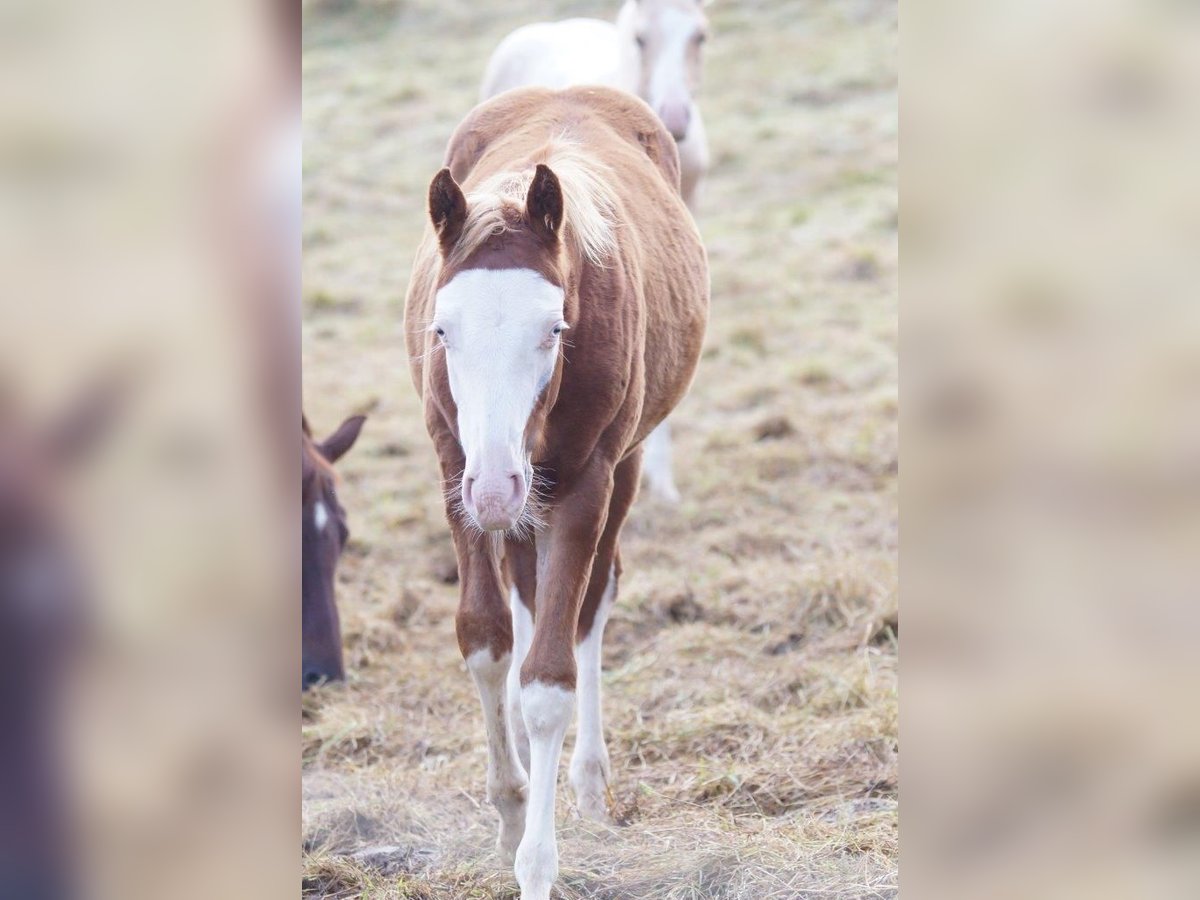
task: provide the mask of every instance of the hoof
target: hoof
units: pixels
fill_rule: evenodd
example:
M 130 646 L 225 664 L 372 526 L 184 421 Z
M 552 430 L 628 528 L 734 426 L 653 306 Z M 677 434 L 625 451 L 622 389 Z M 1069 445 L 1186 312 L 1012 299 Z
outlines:
M 526 812 L 526 787 L 522 785 L 500 794 L 492 800 L 500 814 L 500 824 L 497 842 L 497 853 L 504 864 L 510 865 L 514 862 L 517 850 L 524 836 Z
M 497 842 L 497 853 L 502 863 L 509 866 L 513 865 L 519 847 L 524 835 L 524 812 L 522 808 L 520 818 L 504 819 L 502 817 Z
M 610 810 L 610 799 L 607 793 L 599 793 L 591 791 L 577 795 L 576 806 L 581 817 L 588 820 L 611 826 L 615 825 L 616 821 Z
M 501 864 L 507 867 L 512 867 L 515 862 L 516 854 L 522 835 L 516 835 L 514 840 L 514 837 L 506 832 L 504 828 L 502 827 L 496 843 L 496 852 Z
M 558 874 L 558 861 L 556 848 L 552 842 L 549 846 L 531 847 L 523 845 L 518 853 L 514 868 L 518 883 L 521 887 L 520 900 L 550 900 L 550 892 Z
M 595 759 L 585 762 L 573 760 L 570 773 L 570 781 L 575 794 L 577 810 L 582 818 L 608 825 L 616 824 L 611 810 L 615 806 L 609 786 L 609 767 L 607 759 Z

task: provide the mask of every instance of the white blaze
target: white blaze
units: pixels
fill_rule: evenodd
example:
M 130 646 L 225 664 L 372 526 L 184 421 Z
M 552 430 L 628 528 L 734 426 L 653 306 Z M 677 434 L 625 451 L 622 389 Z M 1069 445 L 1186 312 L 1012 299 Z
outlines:
M 691 102 L 687 73 L 687 51 L 694 34 L 696 25 L 694 17 L 675 9 L 668 9 L 661 12 L 658 22 L 661 38 L 660 49 L 650 76 L 647 101 L 656 111 L 665 102 Z
M 437 293 L 434 330 L 441 328 L 451 391 L 457 407 L 459 435 L 466 459 L 468 476 L 508 466 L 528 468 L 524 431 L 536 401 L 553 373 L 560 342 L 552 331 L 562 323 L 564 291 L 531 269 L 471 269 L 460 272 Z

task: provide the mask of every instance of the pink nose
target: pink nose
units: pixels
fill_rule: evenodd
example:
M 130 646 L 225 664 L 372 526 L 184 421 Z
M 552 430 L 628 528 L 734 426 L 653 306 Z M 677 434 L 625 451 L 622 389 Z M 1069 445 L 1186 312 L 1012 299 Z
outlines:
M 524 475 L 518 472 L 502 472 L 498 473 L 483 473 L 476 477 L 465 477 L 462 486 L 462 496 L 465 507 L 480 528 L 486 531 L 504 531 L 515 526 L 524 508 L 526 496 L 526 485 Z
M 666 101 L 659 106 L 658 115 L 663 124 L 676 140 L 683 140 L 686 136 L 690 125 L 691 111 L 690 103 L 682 101 Z

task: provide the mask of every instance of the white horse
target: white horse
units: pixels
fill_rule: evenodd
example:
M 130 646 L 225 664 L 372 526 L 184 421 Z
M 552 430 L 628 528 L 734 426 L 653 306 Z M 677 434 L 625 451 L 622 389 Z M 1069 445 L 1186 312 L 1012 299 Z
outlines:
M 679 151 L 682 198 L 695 216 L 699 187 L 709 165 L 709 150 L 703 121 L 694 96 L 701 80 L 702 48 L 709 32 L 701 0 L 625 0 L 615 24 L 595 19 L 577 18 L 551 23 L 536 23 L 514 30 L 500 43 L 488 62 L 481 90 L 482 101 L 515 87 L 538 86 L 560 89 L 576 85 L 601 84 L 634 93 L 648 103 L 675 139 Z M 665 421 L 645 440 L 644 476 L 651 491 L 664 500 L 677 503 L 680 497 L 673 478 L 669 424 Z

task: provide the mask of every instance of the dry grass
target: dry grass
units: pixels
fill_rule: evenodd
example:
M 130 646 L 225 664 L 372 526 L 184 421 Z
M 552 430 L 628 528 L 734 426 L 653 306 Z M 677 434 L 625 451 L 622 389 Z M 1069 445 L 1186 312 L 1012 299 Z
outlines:
M 811 3 L 716 3 L 704 103 L 716 162 L 699 217 L 713 264 L 713 317 L 696 386 L 675 417 L 678 477 L 685 499 L 676 511 L 639 501 L 624 535 L 626 575 L 605 648 L 606 721 L 621 827 L 611 829 L 578 820 L 564 785 L 559 800 L 563 898 L 711 898 L 890 897 L 896 895 L 896 160 L 896 7 L 868 0 L 825 0 Z M 359 446 L 340 466 L 353 539 L 338 578 L 350 680 L 306 697 L 303 735 L 306 896 L 335 898 L 512 898 L 516 882 L 492 855 L 496 817 L 485 801 L 482 715 L 452 635 L 456 591 L 435 463 L 409 380 L 401 333 L 403 289 L 423 221 L 423 195 L 453 127 L 473 102 L 486 54 L 503 33 L 523 21 L 597 12 L 607 4 L 573 2 L 486 4 L 418 0 L 402 3 L 311 3 L 305 27 L 305 400 L 318 431 L 357 409 L 372 413 Z

